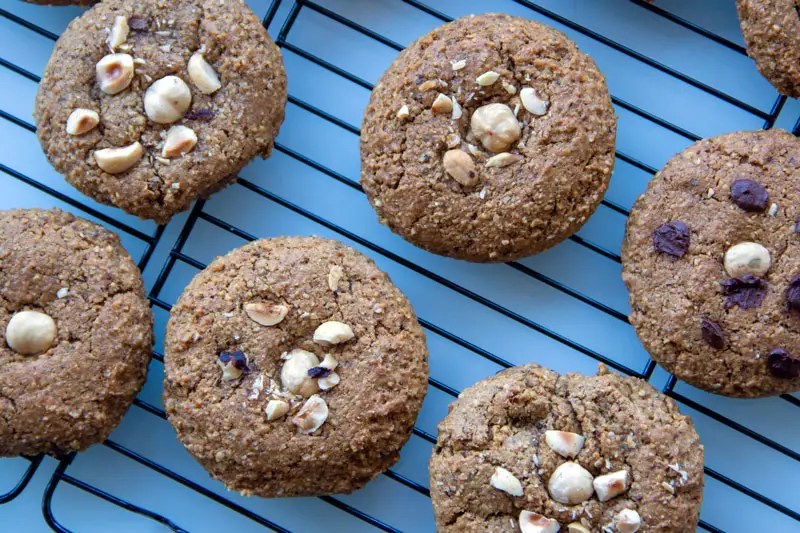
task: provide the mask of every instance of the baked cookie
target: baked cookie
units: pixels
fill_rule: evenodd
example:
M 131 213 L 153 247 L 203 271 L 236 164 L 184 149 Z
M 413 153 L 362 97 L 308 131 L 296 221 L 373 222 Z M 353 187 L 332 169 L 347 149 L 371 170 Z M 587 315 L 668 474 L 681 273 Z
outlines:
M 399 55 L 374 88 L 365 115 L 361 134 L 362 184 L 381 222 L 414 244 L 435 253 L 473 261 L 507 261 L 545 250 L 577 231 L 595 210 L 607 188 L 614 161 L 616 120 L 605 81 L 592 59 L 583 53 L 563 33 L 533 21 L 497 14 L 465 17 L 442 26 L 414 42 Z
M 703 447 L 689 418 L 680 414 L 674 402 L 642 380 L 609 373 L 601 364 L 599 375 L 559 374 L 533 364 L 505 370 L 464 390 L 450 407 L 449 415 L 440 423 L 438 440 L 430 462 L 430 485 L 438 532 L 458 532 L 587 533 L 601 532 L 632 533 L 636 531 L 682 533 L 696 530 L 703 489 Z
M 746 42 L 748 55 L 755 60 L 757 68 L 767 80 L 782 94 L 794 97 L 800 96 L 800 3 L 796 0 L 737 0 L 737 9 L 739 14 L 742 32 Z
M 62 454 L 83 449 L 106 438 L 118 424 L 144 382 L 153 344 L 152 317 L 139 271 L 114 234 L 93 223 L 58 210 L 21 209 L 0 212 L 0 421 L 0 456 L 33 455 L 40 453 Z
M 105 0 L 72 22 L 59 40 L 47 66 L 37 94 L 35 114 L 39 139 L 49 160 L 75 187 L 98 201 L 111 204 L 137 216 L 165 223 L 175 213 L 187 208 L 191 202 L 233 182 L 238 171 L 256 155 L 268 156 L 285 113 L 286 83 L 281 56 L 258 19 L 241 0 L 190 0 L 182 2 Z
M 800 258 L 800 236 L 796 222 L 800 211 L 800 140 L 781 130 L 734 133 L 700 141 L 672 159 L 651 182 L 632 210 L 622 251 L 623 278 L 629 289 L 631 306 L 630 320 L 653 359 L 682 380 L 714 393 L 743 397 L 764 396 L 800 390 Z
M 324 239 L 295 237 L 258 240 L 215 260 L 191 282 L 173 308 L 167 330 L 164 404 L 169 418 L 183 444 L 215 478 L 242 494 L 270 497 L 315 495 L 348 492 L 359 488 L 394 463 L 410 434 L 426 392 L 428 371 L 424 334 L 408 301 L 371 260 L 341 243 Z

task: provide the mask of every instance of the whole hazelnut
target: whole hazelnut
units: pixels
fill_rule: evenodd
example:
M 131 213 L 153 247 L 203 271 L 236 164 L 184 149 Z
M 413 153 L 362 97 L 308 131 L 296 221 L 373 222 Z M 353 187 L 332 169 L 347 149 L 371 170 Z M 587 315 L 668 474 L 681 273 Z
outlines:
M 144 106 L 146 114 L 151 121 L 161 124 L 167 124 L 172 123 L 182 118 L 191 105 L 192 98 L 190 89 L 182 79 L 176 76 L 170 75 L 153 82 L 146 91 L 144 97 Z
M 131 55 L 122 53 L 115 53 L 104 56 L 96 65 L 96 78 L 102 91 L 107 94 L 114 95 L 126 89 L 130 84 L 134 75 L 134 62 Z
M 309 397 L 319 391 L 319 387 L 316 379 L 312 378 L 309 374 L 309 370 L 319 366 L 319 360 L 315 354 L 301 349 L 295 349 L 290 352 L 281 370 L 281 380 L 283 387 L 293 394 Z
M 473 113 L 471 119 L 471 130 L 474 136 L 481 141 L 482 145 L 488 150 L 494 153 L 503 152 L 521 137 L 521 128 L 512 110 L 506 104 L 492 103 L 478 108 Z
M 559 503 L 568 504 L 577 504 L 587 500 L 591 497 L 594 491 L 592 483 L 592 474 L 580 465 L 574 462 L 565 462 L 556 469 L 551 476 L 548 483 L 548 490 L 552 498 Z
M 742 242 L 731 247 L 727 250 L 724 256 L 724 267 L 729 276 L 735 278 L 739 278 L 747 274 L 752 274 L 756 276 L 763 276 L 769 269 L 771 265 L 771 257 L 769 252 L 763 245 L 753 242 Z
M 25 355 L 34 355 L 44 352 L 51 347 L 56 335 L 56 325 L 52 318 L 44 313 L 36 311 L 19 311 L 12 316 L 7 325 L 5 335 L 8 346 L 16 352 Z

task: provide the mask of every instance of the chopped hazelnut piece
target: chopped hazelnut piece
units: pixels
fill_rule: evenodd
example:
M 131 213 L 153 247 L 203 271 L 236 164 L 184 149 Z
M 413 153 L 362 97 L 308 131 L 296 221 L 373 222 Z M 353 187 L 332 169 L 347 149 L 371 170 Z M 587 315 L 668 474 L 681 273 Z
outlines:
M 455 97 L 456 96 L 451 97 L 452 106 L 452 110 L 451 119 L 458 120 L 463 114 L 462 109 Z
M 490 483 L 492 487 L 507 493 L 513 496 L 519 497 L 523 495 L 523 488 L 520 481 L 509 471 L 502 467 L 496 467 L 494 474 L 491 476 Z
M 585 439 L 583 436 L 572 432 L 549 430 L 545 432 L 545 440 L 547 444 L 553 451 L 566 458 L 572 458 L 576 457 L 584 445 Z
M 623 493 L 628 490 L 629 482 L 629 476 L 627 470 L 621 470 L 612 473 L 606 474 L 596 477 L 593 481 L 593 485 L 598 497 L 601 502 L 607 501 Z
M 489 158 L 486 162 L 486 167 L 498 167 L 502 168 L 518 162 L 522 160 L 521 156 L 513 154 L 507 152 L 503 152 L 495 155 Z
M 462 59 L 461 60 L 451 61 L 451 64 L 452 70 L 457 71 L 463 69 L 466 65 L 466 60 Z
M 396 115 L 398 119 L 399 118 L 402 119 L 406 119 L 410 116 L 410 112 L 408 106 L 404 104 L 398 111 Z
M 448 150 L 443 157 L 443 165 L 445 172 L 462 185 L 467 186 L 472 186 L 478 181 L 478 177 L 475 171 L 475 165 L 469 154 L 461 150 L 456 149 L 454 150 Z
M 308 399 L 297 414 L 292 418 L 292 422 L 299 428 L 301 432 L 308 434 L 312 433 L 321 427 L 327 419 L 329 412 L 327 404 L 323 398 L 315 394 Z
M 439 87 L 441 81 L 437 80 L 428 80 L 419 85 L 419 90 L 422 91 L 426 91 Z
M 592 495 L 594 491 L 592 484 L 592 475 L 584 468 L 580 465 L 574 462 L 567 462 L 560 465 L 553 473 L 548 482 L 548 490 L 552 498 L 559 503 L 568 504 L 576 504 L 581 503 L 589 499 Z
M 452 112 L 453 108 L 452 100 L 447 96 L 442 93 L 439 93 L 433 103 L 431 107 L 432 111 L 436 114 L 443 114 Z
M 124 16 L 116 16 L 107 40 L 107 44 L 112 52 L 116 50 L 121 45 L 126 42 L 129 34 L 129 28 L 127 18 Z
M 290 404 L 282 400 L 276 400 L 274 399 L 269 401 L 266 407 L 265 411 L 268 421 L 273 421 L 279 419 L 283 417 L 288 413 L 290 409 Z
M 613 523 L 618 533 L 636 533 L 639 529 L 641 525 L 641 519 L 638 513 L 634 510 L 625 508 L 617 513 L 614 518 Z
M 332 371 L 336 369 L 338 365 L 338 362 L 332 354 L 326 354 L 323 359 L 323 361 L 318 365 L 321 367 L 326 368 Z
M 547 110 L 547 103 L 539 97 L 533 88 L 527 87 L 520 90 L 520 99 L 524 108 L 529 112 L 535 115 L 540 116 L 546 114 Z
M 520 512 L 519 519 L 519 524 L 521 533 L 558 533 L 560 530 L 560 524 L 555 520 L 546 517 L 540 514 L 523 510 Z
M 315 331 L 313 337 L 314 342 L 324 346 L 328 346 L 346 342 L 353 338 L 354 334 L 349 325 L 336 321 L 328 321 L 321 324 Z
M 591 531 L 582 524 L 578 522 L 574 522 L 567 525 L 568 533 L 591 533 Z
M 273 326 L 278 324 L 284 320 L 288 313 L 289 307 L 283 304 L 273 304 L 261 302 L 252 302 L 244 305 L 244 310 L 248 317 L 257 323 L 264 326 Z
M 340 383 L 340 376 L 336 372 L 332 372 L 325 377 L 321 377 L 317 380 L 318 382 L 318 386 L 323 390 L 328 390 L 334 387 Z
M 143 155 L 143 147 L 138 141 L 125 147 L 109 148 L 97 150 L 93 153 L 95 161 L 102 170 L 110 174 L 115 174 L 123 172 L 131 168 L 140 160 Z
M 318 392 L 319 388 L 317 381 L 309 375 L 309 370 L 319 366 L 319 361 L 316 355 L 310 352 L 300 349 L 295 349 L 288 354 L 287 358 L 282 367 L 280 377 L 283 387 L 290 392 L 301 396 L 308 397 Z
M 83 108 L 77 108 L 69 116 L 66 125 L 66 131 L 69 135 L 80 136 L 94 129 L 99 123 L 99 117 L 98 113 L 92 110 Z
M 484 73 L 477 77 L 476 81 L 478 85 L 483 86 L 489 86 L 494 84 L 499 78 L 499 74 L 491 70 Z
M 217 74 L 213 68 L 205 59 L 201 53 L 194 53 L 188 61 L 187 68 L 188 74 L 192 81 L 203 94 L 212 94 L 221 88 L 221 83 Z
M 340 282 L 343 276 L 344 272 L 342 267 L 338 265 L 334 265 L 330 268 L 327 280 L 328 286 L 331 291 L 337 291 Z
M 231 381 L 238 380 L 248 368 L 248 362 L 247 357 L 242 351 L 234 351 L 230 352 L 221 352 L 216 362 L 222 371 L 222 381 Z
M 96 78 L 102 92 L 112 95 L 119 93 L 129 86 L 134 76 L 134 63 L 131 55 L 122 53 L 115 53 L 104 56 L 96 65 Z
M 175 158 L 184 155 L 192 150 L 197 143 L 197 136 L 192 129 L 182 125 L 177 125 L 172 127 L 168 130 L 162 151 L 163 158 Z

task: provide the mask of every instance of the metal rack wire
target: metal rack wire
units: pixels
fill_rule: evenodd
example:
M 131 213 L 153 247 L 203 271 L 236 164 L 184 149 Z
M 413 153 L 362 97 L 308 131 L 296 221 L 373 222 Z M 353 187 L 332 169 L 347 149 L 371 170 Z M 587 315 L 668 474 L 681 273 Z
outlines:
M 651 380 L 656 366 L 649 358 L 642 367 L 633 368 L 591 348 L 400 255 L 240 175 L 237 185 L 257 195 L 266 203 L 283 208 L 416 273 L 503 317 L 582 354 L 627 374 Z M 269 27 L 283 2 L 289 8 L 275 40 L 283 50 L 315 65 L 363 89 L 372 90 L 372 83 L 316 55 L 293 42 L 292 31 L 302 13 L 312 12 L 396 51 L 402 50 L 403 46 L 382 34 L 320 4 L 309 0 L 273 0 L 263 17 L 264 26 Z M 530 0 L 513 0 L 519 5 L 547 21 L 562 25 L 609 48 L 762 120 L 764 129 L 773 127 L 786 102 L 786 97 L 777 97 L 768 111 L 754 106 L 560 15 Z M 162 298 L 162 292 L 177 264 L 198 270 L 206 265 L 186 252 L 186 244 L 199 221 L 247 241 L 257 237 L 207 211 L 205 201 L 197 201 L 173 245 L 149 293 L 153 307 L 168 312 L 171 304 Z M 75 453 L 61 459 L 47 485 L 42 503 L 42 511 L 48 525 L 57 531 L 68 531 L 58 520 L 52 506 L 53 496 L 61 485 L 66 484 L 127 511 L 149 518 L 175 531 L 185 531 L 168 517 L 136 505 L 69 473 Z M 150 458 L 111 439 L 102 444 L 107 449 L 181 485 L 271 530 L 288 531 L 285 527 L 209 489 Z M 141 268 L 146 268 L 164 233 L 164 227 L 158 227 L 150 235 L 125 224 L 0 162 L 0 171 L 8 179 L 14 179 L 36 188 L 144 243 L 145 248 L 138 262 Z M 782 455 L 800 463 L 800 453 L 743 425 L 676 390 L 677 380 L 671 376 L 662 390 L 681 404 Z M 627 324 L 627 316 L 603 302 L 520 262 L 511 262 L 508 267 L 615 319 Z M 739 54 L 746 54 L 741 46 L 692 22 L 642 0 L 630 0 L 633 4 Z M 508 368 L 512 363 L 422 316 L 420 321 L 426 330 L 501 368 Z M 708 466 L 705 475 L 800 523 L 800 513 Z M 363 194 L 357 181 L 282 143 L 276 143 L 276 150 L 326 177 Z M 689 141 L 699 140 L 700 136 L 619 97 L 611 96 L 615 106 Z M 289 103 L 357 137 L 360 128 L 290 93 Z M 379 530 L 394 531 L 398 529 L 337 497 L 321 497 L 322 501 Z M 42 457 L 30 458 L 30 464 L 14 487 L 0 498 L 0 505 L 12 500 L 23 491 L 42 461 Z M 618 253 L 586 238 L 573 235 L 572 242 L 613 262 L 621 261 Z M 57 35 L 0 7 L 1 17 L 54 41 Z M 390 480 L 428 498 L 430 493 L 425 486 L 392 469 L 383 474 Z M 399 0 L 407 6 L 443 22 L 450 20 L 449 16 L 418 0 Z M 617 150 L 617 159 L 652 175 L 657 169 L 631 155 Z M 38 76 L 5 59 L 0 51 L 0 66 L 34 82 L 39 82 Z M 166 418 L 163 409 L 137 398 L 133 408 L 159 419 Z M 0 118 L 28 131 L 36 131 L 32 124 L 0 108 Z M 430 386 L 453 398 L 460 391 L 431 377 Z M 415 426 L 414 436 L 429 444 L 435 443 L 435 435 Z M 626 217 L 628 209 L 606 199 L 603 207 Z M 714 525 L 701 521 L 700 529 L 713 532 L 723 531 Z M 800 408 L 800 399 L 785 394 L 783 401 Z M 163 355 L 156 352 L 153 356 L 156 365 L 163 363 Z M 799 118 L 793 133 L 800 134 Z

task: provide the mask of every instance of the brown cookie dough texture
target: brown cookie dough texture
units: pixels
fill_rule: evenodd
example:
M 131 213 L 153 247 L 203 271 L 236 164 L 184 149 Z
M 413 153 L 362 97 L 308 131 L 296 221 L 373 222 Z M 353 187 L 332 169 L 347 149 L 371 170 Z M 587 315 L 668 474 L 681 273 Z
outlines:
M 602 365 L 598 375 L 590 377 L 578 374 L 561 375 L 533 364 L 506 370 L 463 391 L 439 426 L 439 438 L 430 463 L 430 485 L 438 532 L 473 532 L 576 533 L 599 532 L 632 533 L 636 531 L 685 533 L 696 529 L 703 488 L 703 448 L 689 418 L 680 414 L 674 402 L 641 380 L 609 373 Z
M 414 42 L 400 54 L 375 87 L 364 117 L 361 140 L 362 175 L 361 182 L 381 222 L 411 242 L 434 253 L 475 261 L 507 261 L 545 250 L 577 231 L 595 210 L 607 188 L 614 161 L 616 120 L 605 81 L 594 62 L 561 32 L 532 21 L 498 14 L 465 17 L 444 25 Z
M 630 216 L 622 252 L 624 280 L 630 291 L 631 312 L 630 320 L 653 359 L 684 381 L 709 391 L 732 396 L 764 396 L 800 390 L 800 286 L 794 278 L 800 274 L 800 235 L 796 224 L 800 205 L 800 142 L 789 133 L 779 130 L 739 132 L 700 141 L 674 157 L 651 181 L 646 192 L 637 200 Z M 684 238 L 680 238 L 664 224 L 684 224 Z
M 285 113 L 286 83 L 281 55 L 255 15 L 241 0 L 194 0 L 175 2 L 160 0 L 106 0 L 72 22 L 57 43 L 38 90 L 35 113 L 40 141 L 49 160 L 75 187 L 100 202 L 117 206 L 132 214 L 164 223 L 199 197 L 204 197 L 232 182 L 241 168 L 257 154 L 267 158 Z
M 755 60 L 758 69 L 779 92 L 785 95 L 795 97 L 800 96 L 800 3 L 796 0 L 736 0 L 742 31 L 747 47 L 747 54 Z
M 424 334 L 408 301 L 371 260 L 341 243 L 319 238 L 276 238 L 252 242 L 214 261 L 193 279 L 171 311 L 166 342 L 165 408 L 180 440 L 213 477 L 243 494 L 269 497 L 316 495 L 349 492 L 359 488 L 395 462 L 410 433 L 426 392 L 428 371 Z
M 56 209 L 50 210 L 29 209 L 0 212 L 0 422 L 0 456 L 33 455 L 44 452 L 59 454 L 80 450 L 105 439 L 118 424 L 144 382 L 153 342 L 151 313 L 138 268 L 120 245 L 118 237 L 100 226 Z

